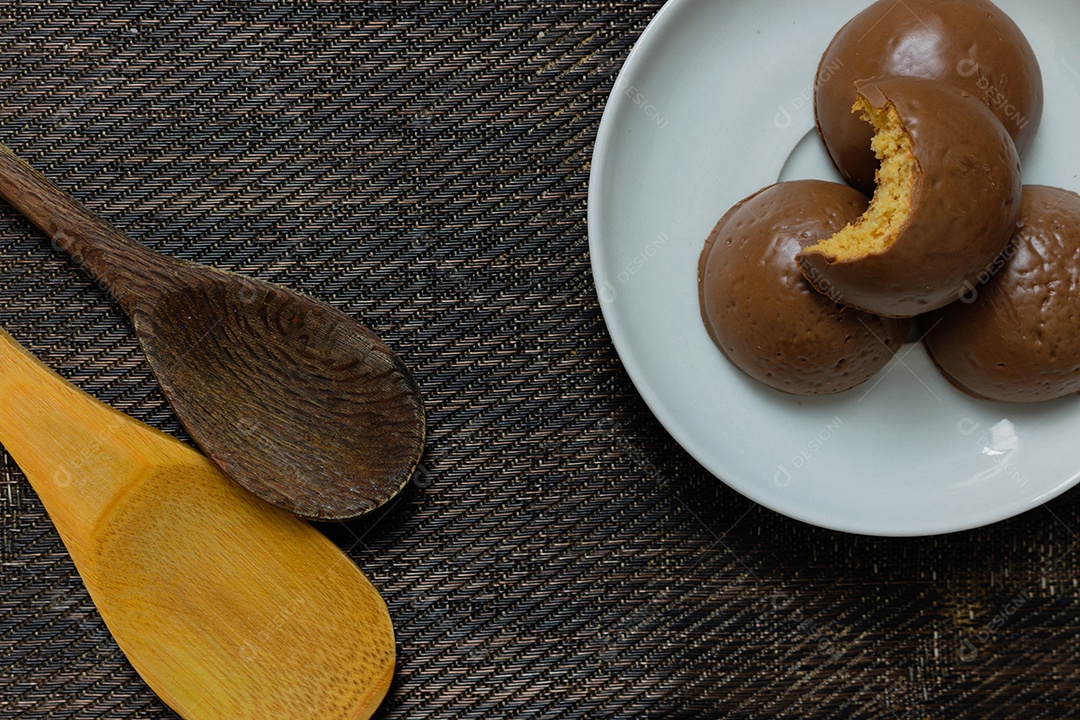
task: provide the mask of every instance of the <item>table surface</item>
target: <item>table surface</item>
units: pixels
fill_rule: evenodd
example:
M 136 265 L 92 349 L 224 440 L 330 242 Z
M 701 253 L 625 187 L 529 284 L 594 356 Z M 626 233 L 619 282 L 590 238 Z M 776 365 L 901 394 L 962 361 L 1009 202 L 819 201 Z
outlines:
M 937 718 L 1062 718 L 1080 701 L 1077 566 L 1080 496 L 1075 491 L 1023 516 L 974 531 L 932 538 L 871 539 L 817 529 L 758 507 L 704 472 L 662 429 L 636 393 L 608 339 L 591 279 L 585 222 L 590 154 L 605 102 L 621 63 L 660 3 L 551 1 L 354 2 L 109 0 L 11 4 L 0 19 L 0 119 L 3 141 L 96 211 L 154 250 L 285 284 L 342 308 L 375 329 L 412 367 L 427 402 L 429 437 L 421 470 L 399 498 L 369 518 L 319 526 L 359 564 L 384 595 L 395 623 L 399 666 L 378 718 Z M 145 686 L 107 634 L 39 500 L 5 453 L 0 470 L 0 718 L 176 718 Z M 0 206 L 0 324 L 73 383 L 140 420 L 186 439 L 140 354 L 130 326 L 108 295 L 4 204 Z

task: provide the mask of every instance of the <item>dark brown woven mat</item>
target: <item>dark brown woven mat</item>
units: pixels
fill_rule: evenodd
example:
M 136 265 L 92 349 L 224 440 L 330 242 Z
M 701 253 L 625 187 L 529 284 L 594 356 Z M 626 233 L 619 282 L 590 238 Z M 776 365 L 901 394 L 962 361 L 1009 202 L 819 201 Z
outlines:
M 0 138 L 103 215 L 157 250 L 286 284 L 337 305 L 375 327 L 413 366 L 429 407 L 430 439 L 419 481 L 377 516 L 322 528 L 359 563 L 385 595 L 397 628 L 398 672 L 379 718 L 486 718 L 1041 718 L 1070 716 L 1080 699 L 1079 496 L 1075 492 L 1017 519 L 955 536 L 913 540 L 866 539 L 815 529 L 755 506 L 705 473 L 668 437 L 637 396 L 608 340 L 591 283 L 586 232 L 587 175 L 593 138 L 618 67 L 660 3 L 450 0 L 357 2 L 98 0 L 8 3 L 0 19 Z M 0 718 L 175 718 L 140 681 L 105 631 L 40 503 L 6 454 L 0 489 Z M 110 299 L 5 205 L 0 208 L 0 323 L 76 384 L 138 418 L 183 437 L 138 351 L 130 327 Z

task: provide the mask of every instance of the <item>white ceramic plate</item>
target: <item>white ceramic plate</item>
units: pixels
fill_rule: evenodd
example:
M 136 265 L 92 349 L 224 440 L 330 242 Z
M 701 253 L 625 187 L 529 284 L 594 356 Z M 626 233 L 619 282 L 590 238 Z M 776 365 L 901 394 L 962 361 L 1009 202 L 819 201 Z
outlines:
M 759 385 L 731 366 L 712 344 L 700 320 L 696 291 L 697 259 L 709 230 L 732 204 L 778 179 L 838 179 L 813 131 L 812 83 L 820 54 L 843 23 L 869 3 L 856 0 L 823 0 L 810 6 L 802 0 L 671 0 L 654 18 L 620 72 L 600 125 L 591 172 L 588 218 L 592 264 L 605 319 L 621 359 L 651 409 L 679 443 L 712 473 L 751 499 L 786 515 L 828 528 L 875 535 L 924 535 L 969 529 L 1026 511 L 1065 491 L 1080 479 L 1080 400 L 1071 399 L 1033 406 L 1015 406 L 975 401 L 957 392 L 940 377 L 918 343 L 909 343 L 880 375 L 853 391 L 820 400 L 791 397 Z M 1041 63 L 1046 90 L 1045 114 L 1036 146 L 1025 162 L 1025 182 L 1080 189 L 1080 144 L 1075 139 L 1075 120 L 1080 111 L 1080 5 L 1074 0 L 998 0 L 1031 40 Z

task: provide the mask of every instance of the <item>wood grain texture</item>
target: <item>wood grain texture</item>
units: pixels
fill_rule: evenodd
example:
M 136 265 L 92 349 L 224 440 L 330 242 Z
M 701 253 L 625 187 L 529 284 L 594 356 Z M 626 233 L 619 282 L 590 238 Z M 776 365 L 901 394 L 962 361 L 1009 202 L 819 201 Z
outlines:
M 176 413 L 201 448 L 231 478 L 269 502 L 305 518 L 324 520 L 352 518 L 373 510 L 394 496 L 408 482 L 424 448 L 425 426 L 423 403 L 409 369 L 374 333 L 337 309 L 279 286 L 155 254 L 95 215 L 0 145 L 0 194 L 105 286 L 131 318 L 150 365 Z
M 396 660 L 393 629 L 385 603 L 366 577 L 334 544 L 301 520 L 264 502 L 227 480 L 218 468 L 193 449 L 94 400 L 49 371 L 0 330 L 0 405 L 0 440 L 22 468 L 47 509 L 110 632 L 146 683 L 182 717 L 194 720 L 229 718 L 369 718 L 389 688 Z

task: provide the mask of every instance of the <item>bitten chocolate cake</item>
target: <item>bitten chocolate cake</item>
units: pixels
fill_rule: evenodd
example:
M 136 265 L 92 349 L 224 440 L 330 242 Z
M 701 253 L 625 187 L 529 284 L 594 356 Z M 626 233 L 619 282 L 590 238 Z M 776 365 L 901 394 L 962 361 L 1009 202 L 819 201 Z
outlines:
M 890 317 L 909 317 L 942 307 L 959 298 L 968 283 L 974 282 L 1006 247 L 1014 228 L 1020 204 L 1021 166 L 1013 142 L 1005 128 L 981 101 L 947 83 L 910 76 L 867 80 L 858 85 L 858 109 L 875 131 L 873 148 L 881 163 L 875 195 L 867 212 L 850 226 L 799 253 L 798 262 L 808 280 L 822 291 L 855 308 Z

